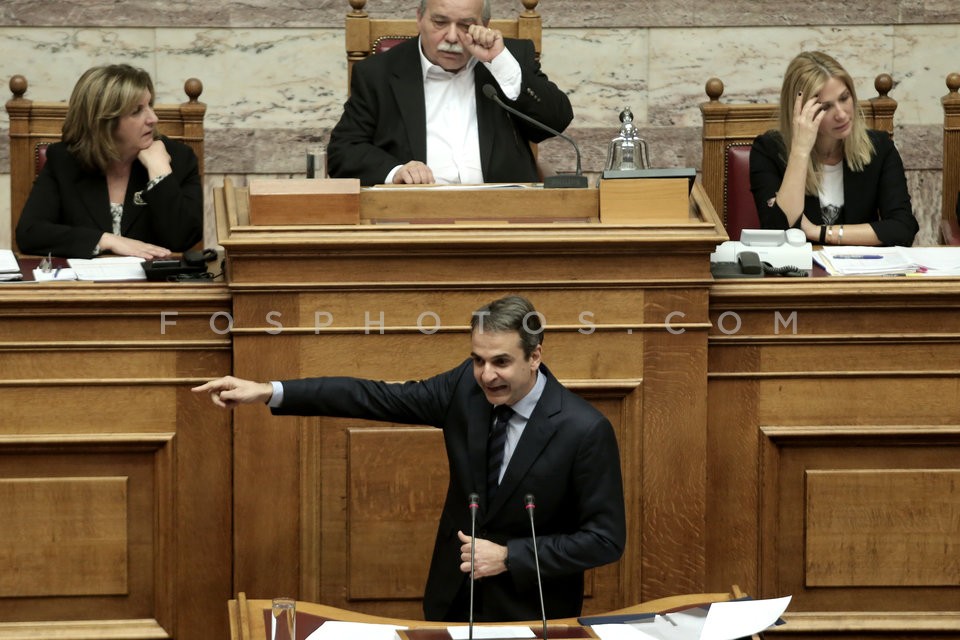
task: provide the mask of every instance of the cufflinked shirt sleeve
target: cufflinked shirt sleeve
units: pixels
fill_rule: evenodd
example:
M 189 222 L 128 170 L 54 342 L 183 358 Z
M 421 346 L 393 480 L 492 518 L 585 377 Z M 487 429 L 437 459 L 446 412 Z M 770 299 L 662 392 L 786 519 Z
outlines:
M 519 64 L 509 49 L 505 48 L 502 52 L 489 63 L 484 63 L 489 70 L 507 99 L 514 102 L 519 96 L 522 86 L 522 71 Z

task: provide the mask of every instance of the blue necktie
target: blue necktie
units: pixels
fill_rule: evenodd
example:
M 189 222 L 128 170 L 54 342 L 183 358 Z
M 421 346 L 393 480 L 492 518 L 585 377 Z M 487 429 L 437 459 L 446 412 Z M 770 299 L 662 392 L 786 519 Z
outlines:
M 503 462 L 507 431 L 507 425 L 514 412 L 508 405 L 500 405 L 494 409 L 495 423 L 490 432 L 488 442 L 488 491 L 487 496 L 488 502 L 492 501 L 499 483 L 500 470 Z

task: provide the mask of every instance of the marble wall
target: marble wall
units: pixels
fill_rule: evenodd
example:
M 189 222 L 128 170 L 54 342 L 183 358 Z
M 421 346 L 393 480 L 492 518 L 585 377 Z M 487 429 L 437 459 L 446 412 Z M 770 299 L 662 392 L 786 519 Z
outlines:
M 940 204 L 942 97 L 946 92 L 945 76 L 960 69 L 958 52 L 960 5 L 954 0 L 870 0 L 858 3 L 754 0 L 658 0 L 616 3 L 578 0 L 543 0 L 538 8 L 544 20 L 543 68 L 570 95 L 577 115 L 568 133 L 582 144 L 584 170 L 601 171 L 609 139 L 617 132 L 619 110 L 630 105 L 650 147 L 653 166 L 700 166 L 700 102 L 705 101 L 704 82 L 713 75 L 725 81 L 725 98 L 734 101 L 776 101 L 785 64 L 800 50 L 823 49 L 838 58 L 855 77 L 862 99 L 874 96 L 873 79 L 878 72 L 891 73 L 896 85 L 890 95 L 898 101 L 896 140 L 905 161 L 916 213 L 921 221 L 920 243 L 935 243 Z M 303 174 L 305 151 L 328 136 L 346 98 L 346 63 L 343 45 L 343 19 L 350 7 L 345 0 L 210 0 L 203 4 L 146 0 L 5 0 L 0 8 L 0 78 L 22 73 L 29 81 L 27 97 L 38 100 L 65 100 L 81 71 L 97 63 L 127 62 L 147 69 L 155 79 L 158 102 L 182 102 L 184 80 L 194 75 L 204 82 L 203 101 L 207 103 L 206 166 L 208 191 L 229 175 L 241 183 L 249 176 Z M 0 114 L 0 247 L 10 246 L 8 124 L 5 111 Z M 366 9 L 376 17 L 409 17 L 415 12 L 416 0 L 369 0 Z M 565 143 L 554 140 L 542 146 L 542 154 L 557 169 L 572 169 L 575 158 Z M 492 0 L 494 16 L 512 15 L 522 8 L 517 0 Z M 207 243 L 214 244 L 212 221 L 208 214 Z

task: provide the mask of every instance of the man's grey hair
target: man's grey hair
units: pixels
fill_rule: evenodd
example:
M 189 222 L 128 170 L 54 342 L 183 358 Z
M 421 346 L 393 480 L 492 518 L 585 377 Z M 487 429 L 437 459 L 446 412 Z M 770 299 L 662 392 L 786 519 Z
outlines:
M 542 344 L 544 328 L 541 315 L 535 309 L 530 301 L 523 297 L 515 295 L 511 295 L 494 301 L 482 307 L 473 313 L 471 320 L 471 332 L 488 332 L 495 333 L 518 332 L 522 350 L 528 360 L 538 345 Z
M 483 0 L 483 4 L 481 16 L 484 24 L 488 23 L 491 18 L 491 5 L 490 0 Z M 420 0 L 419 11 L 421 15 L 425 13 L 426 9 L 426 4 L 427 0 Z

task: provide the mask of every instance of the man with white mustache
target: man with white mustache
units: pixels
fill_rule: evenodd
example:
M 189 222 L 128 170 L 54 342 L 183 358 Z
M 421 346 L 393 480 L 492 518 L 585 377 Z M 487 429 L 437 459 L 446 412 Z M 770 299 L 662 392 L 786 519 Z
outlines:
M 530 40 L 504 39 L 500 31 L 489 28 L 490 0 L 421 0 L 417 13 L 419 36 L 354 65 L 351 87 L 352 91 L 340 120 L 332 132 L 327 151 L 330 177 L 358 177 L 364 186 L 387 183 L 404 184 L 510 182 L 536 182 L 540 180 L 531 145 L 551 136 L 547 132 L 511 115 L 482 94 L 483 85 L 491 84 L 504 102 L 561 133 L 574 118 L 570 100 L 541 70 Z

